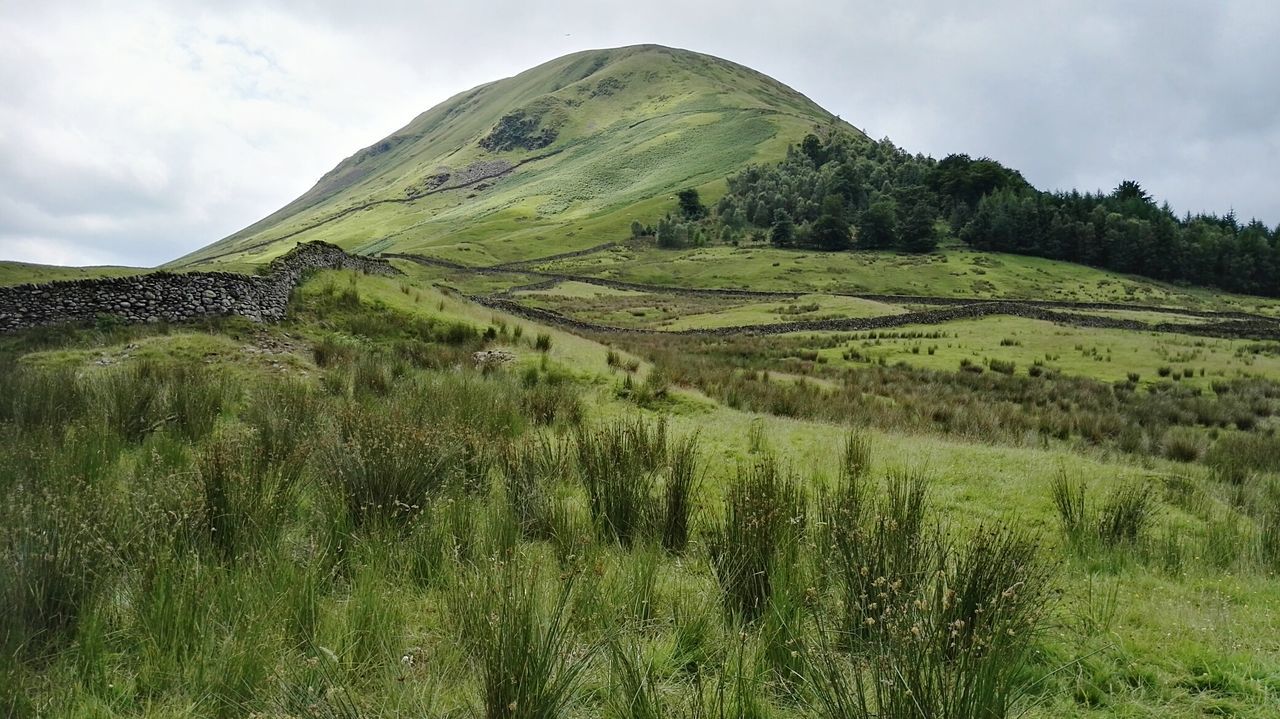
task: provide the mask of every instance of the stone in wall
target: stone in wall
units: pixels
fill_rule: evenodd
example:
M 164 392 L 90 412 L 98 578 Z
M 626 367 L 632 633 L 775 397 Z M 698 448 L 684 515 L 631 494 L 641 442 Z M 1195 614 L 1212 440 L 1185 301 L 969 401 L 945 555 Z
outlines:
M 346 269 L 381 275 L 401 274 L 385 260 L 351 255 L 336 246 L 321 242 L 311 242 L 297 245 L 293 250 L 271 262 L 262 276 L 252 276 L 223 272 L 198 272 L 179 274 L 164 271 L 129 277 L 66 281 L 0 288 L 0 333 L 9 333 L 33 327 L 90 322 L 107 315 L 127 324 L 167 322 L 178 323 L 216 316 L 238 315 L 260 323 L 284 319 L 290 294 L 309 272 L 322 269 Z

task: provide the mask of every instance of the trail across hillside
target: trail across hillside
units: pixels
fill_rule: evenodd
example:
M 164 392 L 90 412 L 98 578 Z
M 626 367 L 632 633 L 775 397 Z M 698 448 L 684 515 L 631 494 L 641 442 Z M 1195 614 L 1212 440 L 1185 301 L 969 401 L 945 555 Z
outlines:
M 619 327 L 584 321 L 542 308 L 530 307 L 511 298 L 514 291 L 547 288 L 559 282 L 570 281 L 617 289 L 682 296 L 793 299 L 814 292 L 745 290 L 729 288 L 694 288 L 648 284 L 530 269 L 528 265 L 549 259 L 480 267 L 415 254 L 383 253 L 382 257 L 406 260 L 456 271 L 487 275 L 521 274 L 544 278 L 535 283 L 514 287 L 493 295 L 469 297 L 480 304 L 528 318 L 577 330 L 607 333 L 697 335 L 708 336 L 762 335 L 809 331 L 860 331 L 939 323 L 992 316 L 1015 316 L 1083 327 L 1184 334 L 1224 338 L 1280 340 L 1280 320 L 1245 312 L 1222 312 L 1118 303 L 1045 300 L 994 300 L 987 298 L 967 298 L 833 292 L 816 293 L 898 304 L 930 305 L 942 308 L 875 317 L 792 321 L 725 327 L 676 330 Z M 1216 321 L 1205 323 L 1148 323 L 1135 320 L 1064 312 L 1055 310 L 1099 311 L 1120 310 L 1197 317 Z M 577 252 L 579 256 L 600 248 Z

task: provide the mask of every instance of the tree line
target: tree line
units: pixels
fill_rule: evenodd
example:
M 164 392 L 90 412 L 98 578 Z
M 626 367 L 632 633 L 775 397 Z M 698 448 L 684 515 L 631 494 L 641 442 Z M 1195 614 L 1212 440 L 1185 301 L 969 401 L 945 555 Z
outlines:
M 727 179 L 728 191 L 712 208 L 704 207 L 693 189 L 680 193 L 678 212 L 661 219 L 656 227 L 633 225 L 633 234 L 655 236 L 662 247 L 700 246 L 709 242 L 768 241 L 777 246 L 836 251 L 854 249 L 932 252 L 944 237 L 953 236 L 978 249 L 1045 257 L 1164 280 L 1213 286 L 1232 291 L 1280 297 L 1280 227 L 1270 228 L 1256 220 L 1241 224 L 1233 213 L 1177 216 L 1167 204 L 1157 205 L 1137 182 L 1125 181 L 1110 193 L 1040 192 L 1018 172 L 990 159 L 954 154 L 939 160 L 903 151 L 887 139 L 878 141 L 831 130 L 823 137 L 810 133 L 775 166 L 752 165 Z

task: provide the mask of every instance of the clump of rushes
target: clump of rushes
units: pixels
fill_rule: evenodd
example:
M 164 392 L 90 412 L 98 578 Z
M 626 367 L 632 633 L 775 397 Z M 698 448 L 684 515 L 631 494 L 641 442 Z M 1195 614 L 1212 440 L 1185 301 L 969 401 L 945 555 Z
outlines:
M 568 609 L 572 595 L 572 578 L 559 588 L 555 599 L 549 599 L 536 571 L 523 566 L 518 560 L 488 568 L 453 588 L 449 596 L 451 608 L 458 618 L 461 642 L 467 648 L 479 671 L 482 683 L 483 714 L 486 719 L 547 719 L 563 716 L 573 700 L 579 678 L 592 652 L 575 650 L 569 630 Z
M 1027 666 L 1032 647 L 1043 628 L 1051 573 L 1039 559 L 1036 544 L 1014 530 L 999 528 L 980 528 L 957 543 L 942 541 L 930 550 L 936 567 L 911 584 L 885 579 L 874 584 L 877 611 L 872 628 L 873 640 L 855 644 L 849 654 L 830 647 L 815 658 L 810 675 L 810 688 L 820 716 L 836 719 L 917 719 L 921 717 L 954 717 L 962 719 L 999 719 L 1013 715 L 1029 688 Z
M 669 552 L 678 553 L 684 551 L 688 544 L 692 516 L 694 512 L 693 496 L 698 486 L 698 440 L 695 434 L 671 445 L 668 452 L 669 459 L 664 490 L 665 506 L 662 533 L 662 546 Z
M 83 477 L 57 477 L 48 474 L 48 484 L 19 486 L 5 496 L 6 505 L 0 512 L 0 603 L 4 608 L 0 615 L 0 675 L 10 658 L 36 657 L 70 639 L 101 582 L 111 550 L 98 488 Z
M 555 445 L 552 440 L 542 437 L 513 444 L 502 453 L 500 465 L 505 497 L 523 536 L 530 539 L 552 539 L 555 531 L 554 514 L 554 482 L 566 474 L 565 459 L 568 448 Z
M 645 657 L 639 644 L 633 641 L 625 644 L 615 639 L 608 644 L 610 663 L 610 684 L 608 716 L 617 719 L 664 719 L 671 715 L 657 687 L 653 662 Z
M 721 590 L 722 601 L 727 614 L 743 622 L 753 622 L 763 614 L 768 605 L 779 563 L 788 561 L 793 556 L 805 524 L 806 500 L 802 491 L 792 479 L 781 472 L 772 457 L 765 457 L 741 470 L 726 494 L 723 516 L 709 530 L 708 545 L 712 566 Z
M 1121 545 L 1136 545 L 1144 536 L 1156 517 L 1158 510 L 1158 500 L 1152 488 L 1134 484 L 1120 485 L 1113 490 L 1101 507 L 1094 508 L 1089 500 L 1087 487 L 1083 482 L 1074 480 L 1061 472 L 1051 483 L 1051 492 L 1063 531 L 1069 542 L 1078 550 L 1085 550 L 1095 545 L 1111 548 Z
M 550 333 L 538 333 L 535 338 L 534 347 L 538 352 L 549 352 L 552 345 L 552 339 Z
M 1060 472 L 1051 483 L 1051 494 L 1064 533 L 1070 542 L 1078 547 L 1088 540 L 1091 521 L 1090 509 L 1087 498 L 1087 489 L 1084 483 L 1075 481 L 1064 472 Z
M 823 521 L 830 536 L 829 544 L 842 596 L 844 635 L 850 643 L 877 637 L 888 592 L 910 594 L 936 569 L 941 557 L 936 530 L 927 523 L 927 479 L 922 473 L 898 470 L 886 480 L 882 500 L 874 503 L 864 475 L 845 474 L 834 495 L 824 504 Z
M 1106 546 L 1116 546 L 1121 544 L 1136 545 L 1145 534 L 1155 517 L 1158 509 L 1155 493 L 1150 487 L 1133 484 L 1127 484 L 1115 488 L 1101 507 L 1098 520 L 1098 536 Z
M 667 427 L 664 419 L 651 426 L 638 418 L 595 427 L 582 428 L 575 434 L 579 472 L 587 493 L 593 521 L 600 536 L 610 538 L 626 548 L 648 534 L 662 518 L 662 501 L 657 495 L 657 471 L 665 462 L 668 450 Z
M 323 460 L 334 484 L 343 496 L 349 520 L 357 526 L 374 519 L 404 523 L 419 513 L 432 495 L 451 481 L 465 477 L 471 448 L 457 429 L 422 424 L 392 408 L 374 408 L 355 405 L 348 408 L 339 418 L 338 436 L 330 442 Z

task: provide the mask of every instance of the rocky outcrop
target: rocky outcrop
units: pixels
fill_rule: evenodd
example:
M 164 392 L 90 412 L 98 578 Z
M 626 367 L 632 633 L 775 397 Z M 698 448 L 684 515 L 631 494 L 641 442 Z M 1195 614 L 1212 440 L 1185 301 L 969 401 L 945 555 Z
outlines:
M 7 333 L 34 327 L 62 324 L 91 322 L 106 317 L 128 324 L 190 321 L 208 317 L 236 315 L 260 322 L 276 321 L 284 318 L 290 294 L 309 272 L 321 269 L 346 269 L 381 275 L 401 274 L 385 260 L 350 255 L 337 246 L 321 242 L 304 243 L 268 264 L 263 275 L 253 276 L 222 272 L 182 273 L 158 272 L 123 278 L 65 281 L 0 288 L 0 332 Z

